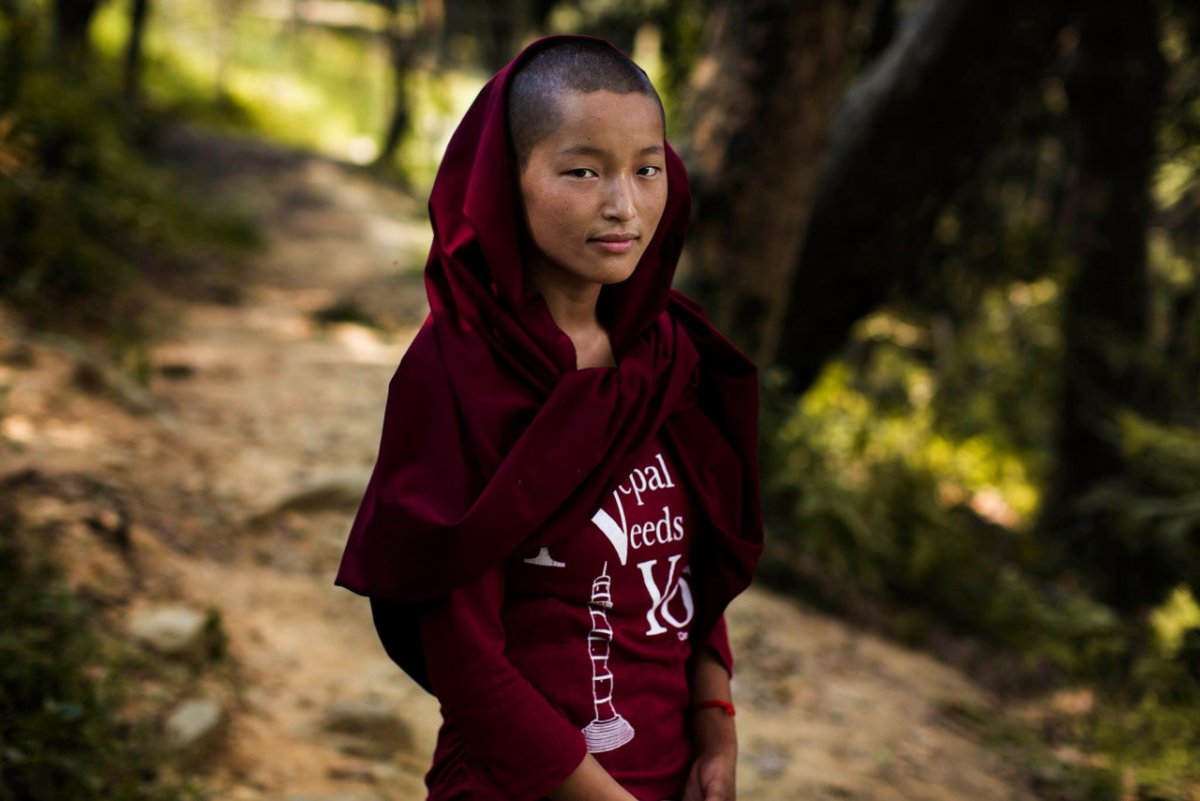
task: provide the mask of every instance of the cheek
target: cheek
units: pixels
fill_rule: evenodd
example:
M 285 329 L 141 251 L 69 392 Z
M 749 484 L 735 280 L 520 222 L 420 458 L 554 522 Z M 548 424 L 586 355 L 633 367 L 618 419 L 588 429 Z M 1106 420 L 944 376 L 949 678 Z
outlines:
M 642 213 L 644 217 L 648 222 L 652 222 L 656 229 L 665 210 L 668 195 L 665 180 L 660 187 L 656 186 L 655 190 L 647 194 Z
M 530 228 L 536 240 L 542 243 L 571 237 L 579 226 L 579 199 L 567 191 L 543 191 L 530 198 L 526 205 L 526 212 Z

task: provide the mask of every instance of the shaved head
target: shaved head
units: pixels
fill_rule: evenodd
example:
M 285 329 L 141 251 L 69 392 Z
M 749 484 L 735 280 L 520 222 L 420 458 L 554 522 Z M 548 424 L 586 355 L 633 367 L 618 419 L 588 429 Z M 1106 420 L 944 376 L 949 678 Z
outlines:
M 508 124 L 513 150 L 520 168 L 524 169 L 535 146 L 561 124 L 562 118 L 557 105 L 558 97 L 567 92 L 583 92 L 607 91 L 619 94 L 638 93 L 651 97 L 656 101 L 665 126 L 665 115 L 660 98 L 645 72 L 631 60 L 606 43 L 592 40 L 561 40 L 547 44 L 522 65 L 511 81 L 507 96 Z

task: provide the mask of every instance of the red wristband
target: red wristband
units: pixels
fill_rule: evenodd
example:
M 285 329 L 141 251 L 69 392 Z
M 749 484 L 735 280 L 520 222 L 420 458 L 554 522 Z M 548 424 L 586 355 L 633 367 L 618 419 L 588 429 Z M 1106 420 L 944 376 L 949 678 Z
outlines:
M 697 711 L 708 708 L 719 708 L 724 710 L 727 716 L 732 717 L 735 715 L 735 709 L 732 702 L 720 700 L 709 700 L 695 703 L 692 707 L 693 711 Z

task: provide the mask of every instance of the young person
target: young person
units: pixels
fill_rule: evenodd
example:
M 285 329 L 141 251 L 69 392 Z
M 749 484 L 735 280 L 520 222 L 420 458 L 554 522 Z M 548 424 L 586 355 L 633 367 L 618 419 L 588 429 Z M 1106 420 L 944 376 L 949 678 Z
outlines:
M 484 87 L 449 143 L 429 200 L 434 239 L 425 273 L 431 312 L 391 380 L 376 466 L 353 525 L 335 583 L 370 598 L 375 624 L 390 657 L 439 699 L 444 719 L 427 782 L 430 800 L 709 801 L 735 798 L 736 741 L 729 690 L 732 662 L 722 612 L 750 582 L 762 545 L 757 463 L 757 378 L 754 366 L 713 328 L 695 304 L 670 286 L 688 223 L 689 195 L 684 166 L 666 141 L 662 104 L 644 72 L 606 41 L 558 35 L 531 44 Z

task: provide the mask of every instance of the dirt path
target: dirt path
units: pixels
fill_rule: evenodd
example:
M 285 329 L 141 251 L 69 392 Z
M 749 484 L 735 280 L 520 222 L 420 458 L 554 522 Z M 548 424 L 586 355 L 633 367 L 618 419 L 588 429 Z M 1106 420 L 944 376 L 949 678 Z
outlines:
M 141 418 L 74 388 L 67 361 L 51 349 L 33 348 L 32 365 L 0 366 L 0 383 L 11 385 L 0 427 L 0 454 L 8 466 L 94 473 L 127 490 L 136 500 L 133 542 L 147 579 L 131 606 L 173 598 L 218 609 L 240 670 L 238 688 L 225 699 L 232 716 L 228 752 L 207 774 L 216 798 L 418 800 L 438 720 L 437 705 L 394 668 L 377 642 L 366 601 L 331 585 L 355 501 L 374 459 L 387 382 L 424 309 L 420 273 L 429 237 L 423 205 L 330 162 L 250 143 L 181 135 L 172 146 L 173 159 L 194 169 L 197 185 L 256 211 L 269 233 L 270 249 L 247 270 L 241 305 L 187 304 L 177 334 L 154 349 L 152 394 L 158 415 Z M 735 687 L 741 743 L 740 792 L 743 799 L 1027 799 L 1003 766 L 940 710 L 953 703 L 990 704 L 984 692 L 951 668 L 754 589 L 736 602 L 729 615 L 738 665 Z M 347 754 L 319 724 L 332 702 L 365 698 L 400 711 L 415 735 L 412 747 L 388 761 Z M 389 323 L 388 334 L 354 324 L 317 326 L 311 313 L 349 295 Z M 325 487 L 313 495 L 315 510 L 287 510 L 251 521 L 307 487 Z

